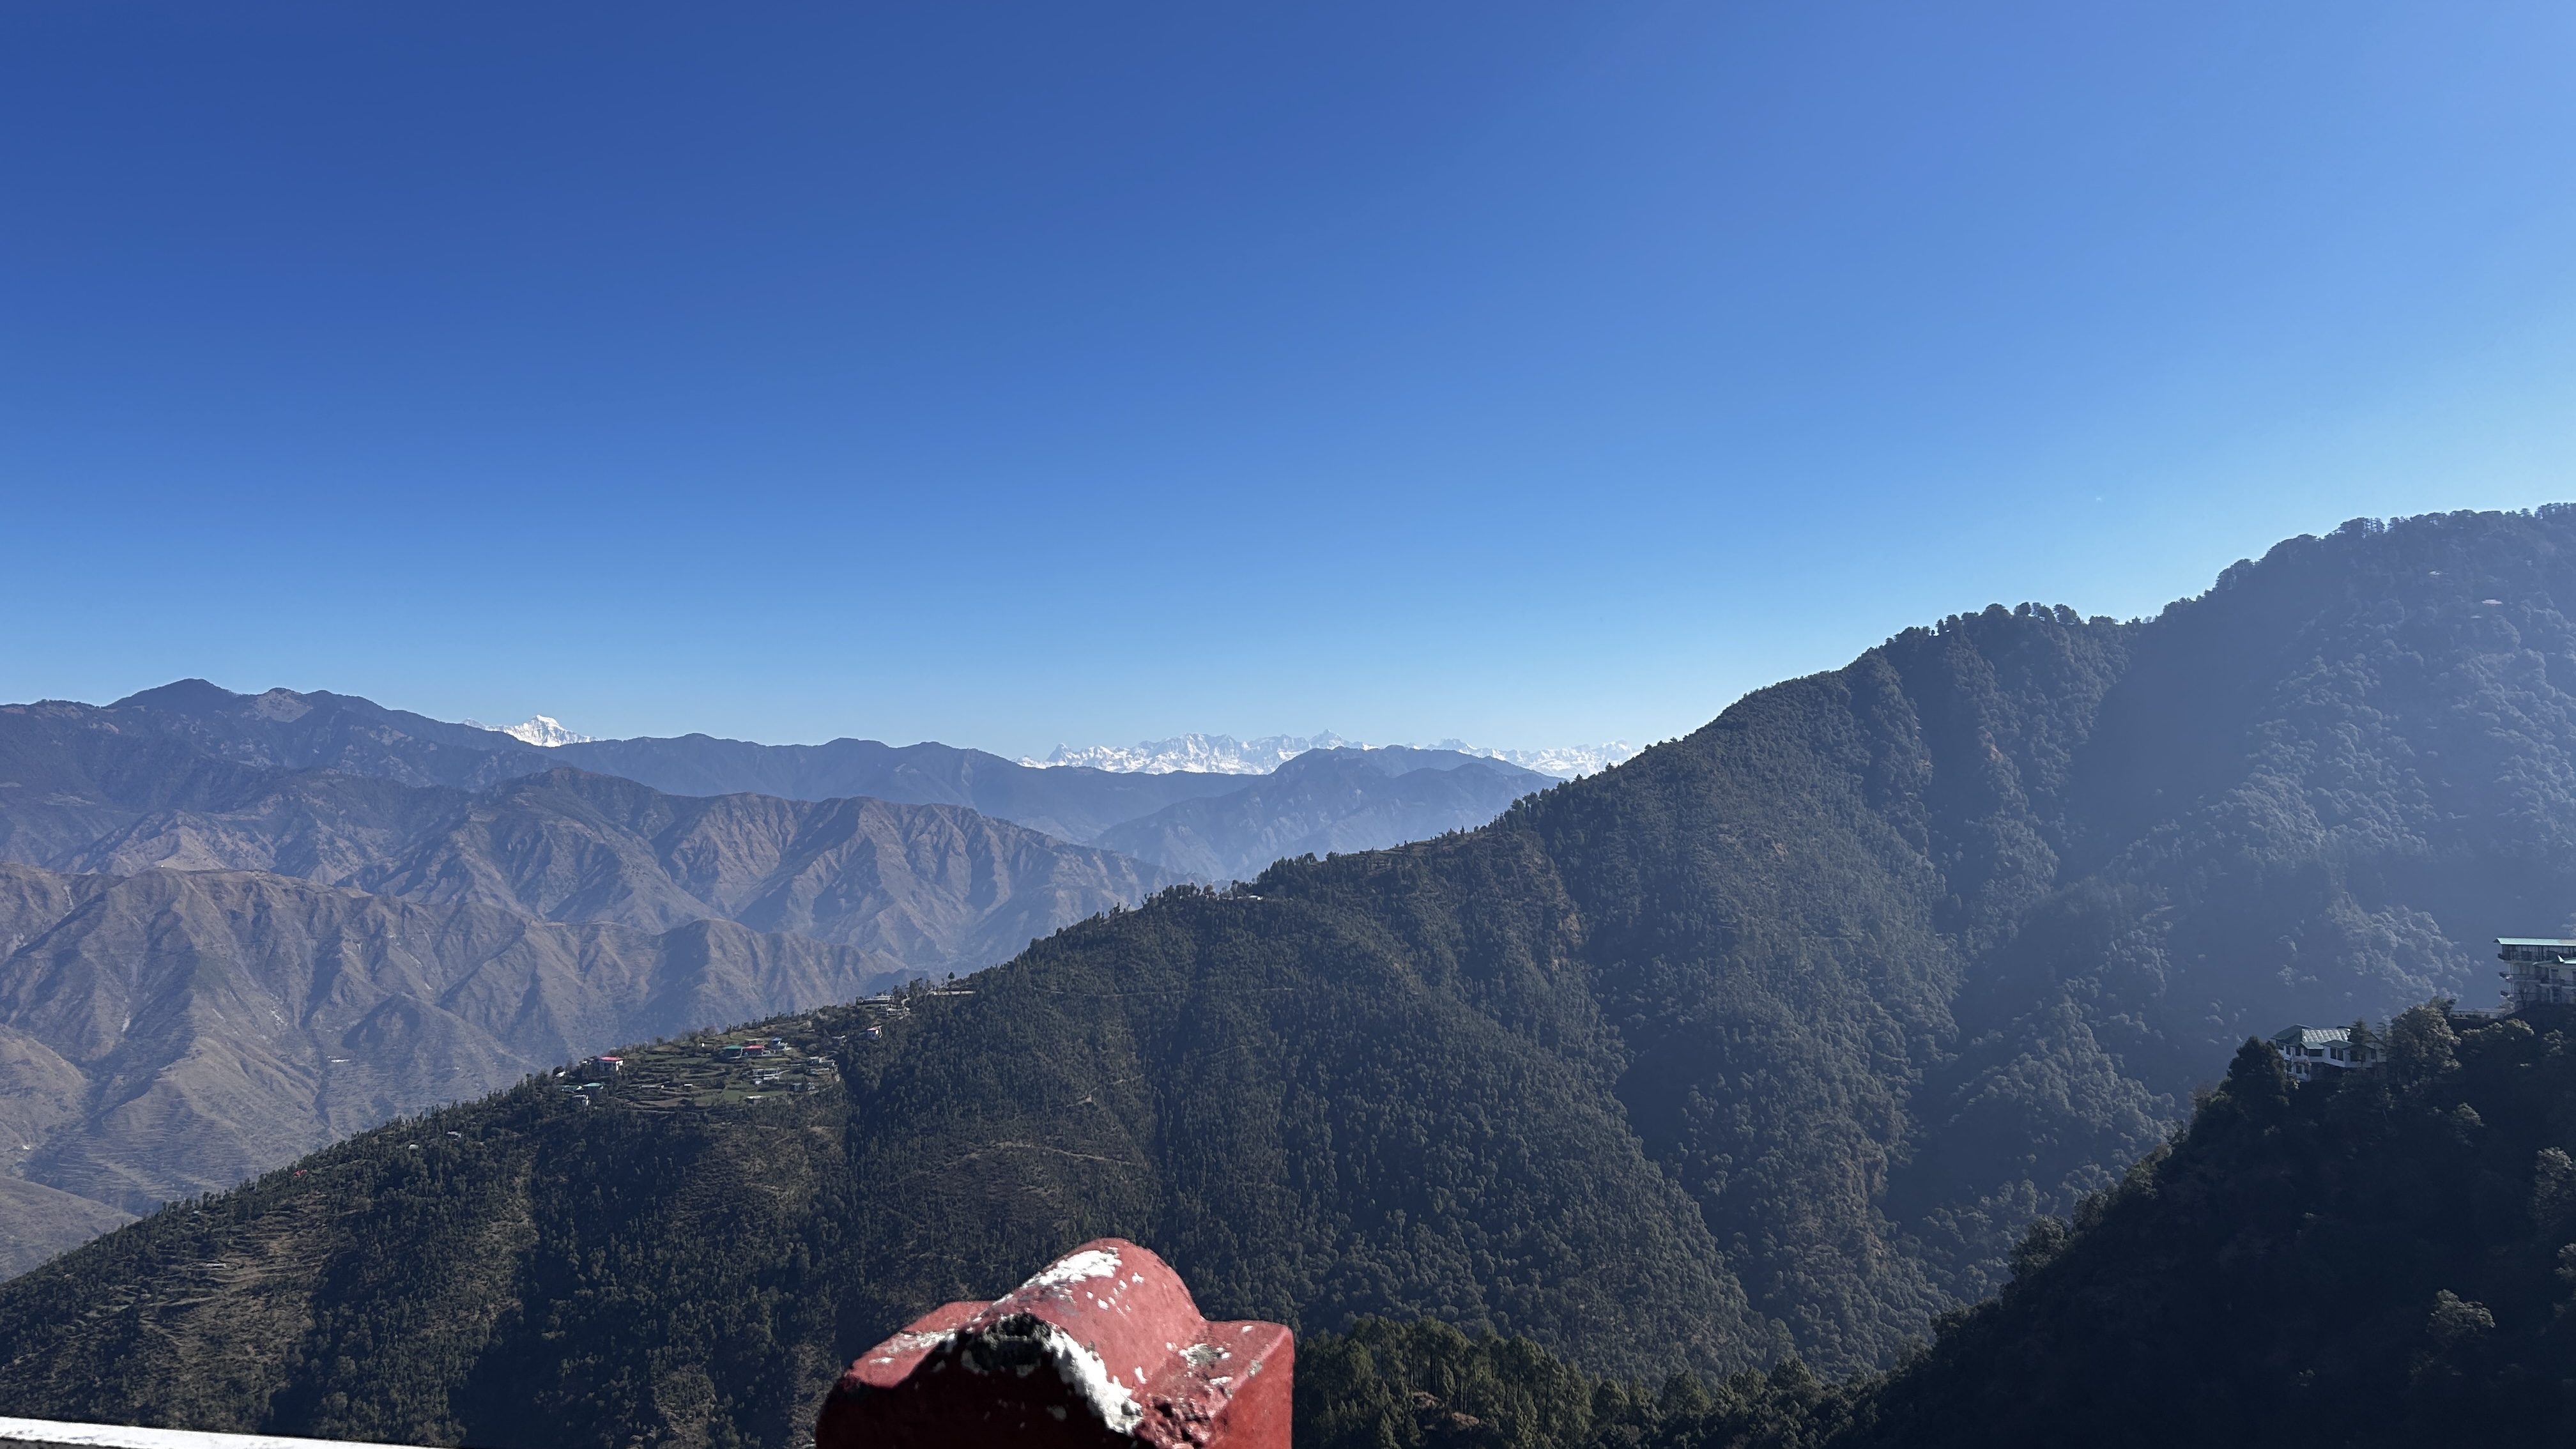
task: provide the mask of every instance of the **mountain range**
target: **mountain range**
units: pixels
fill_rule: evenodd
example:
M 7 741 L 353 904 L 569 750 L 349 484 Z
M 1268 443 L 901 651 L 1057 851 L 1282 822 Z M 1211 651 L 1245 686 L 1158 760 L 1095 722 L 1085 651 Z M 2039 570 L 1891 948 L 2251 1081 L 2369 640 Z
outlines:
M 1132 747 L 1106 746 L 1074 747 L 1060 744 L 1044 759 L 1025 758 L 1020 762 L 1030 766 L 1095 768 L 1120 773 L 1159 774 L 1184 771 L 1247 775 L 1266 774 L 1306 751 L 1322 749 L 1365 748 L 1328 730 L 1309 736 L 1275 735 L 1244 741 L 1225 734 L 1189 733 L 1162 740 L 1140 742 Z
M 1034 938 L 1188 878 L 1253 872 L 1283 850 L 1357 848 L 1478 825 L 1545 779 L 1458 755 L 1385 753 L 1255 781 L 1031 771 L 968 751 L 846 742 L 808 752 L 709 740 L 613 742 L 612 762 L 667 778 L 776 777 L 808 790 L 854 779 L 894 792 L 988 798 L 1131 832 L 1126 852 L 1077 844 L 952 803 L 667 792 L 572 766 L 584 743 L 530 747 L 514 736 L 390 711 L 354 697 L 277 691 L 244 697 L 192 680 L 99 707 L 62 702 L 0 707 L 0 859 L 35 867 L 83 906 L 13 920 L 0 960 L 0 1102 L 0 1124 L 18 1128 L 0 1188 L 19 1205 L 0 1226 L 0 1272 L 17 1272 L 140 1209 L 228 1183 L 384 1117 L 491 1090 L 534 1067 L 615 1045 L 642 1024 L 672 1032 L 835 1000 L 924 974 L 972 970 L 1007 958 Z M 515 973 L 532 991 L 592 1001 L 582 1012 L 463 1010 L 401 957 L 394 937 L 343 924 L 349 901 L 484 909 L 433 978 Z M 330 968 L 421 1011 L 463 1013 L 451 1030 L 376 1038 L 306 1001 L 320 986 L 269 980 L 271 937 L 331 940 Z M 229 879 L 261 924 L 217 949 L 198 939 L 208 909 L 196 895 L 120 883 L 172 875 Z M 546 923 L 622 926 L 651 940 L 604 936 L 511 957 L 498 942 L 551 941 Z M 116 914 L 129 958 L 59 949 L 100 911 Z M 114 1031 L 95 1012 L 67 1026 L 60 1001 L 118 999 Z M 279 1021 L 300 1033 L 290 1067 L 267 1040 Z M 715 921 L 760 933 L 676 934 Z M 674 973 L 714 973 L 696 996 Z M 362 1066 L 315 1075 L 333 1053 Z
M 103 707 L 57 702 L 3 708 L 55 721 L 55 729 L 101 729 L 233 763 L 474 789 L 564 767 L 625 778 L 675 796 L 752 794 L 807 801 L 864 797 L 892 803 L 958 806 L 1077 844 L 1105 844 L 1107 834 L 1183 802 L 1254 791 L 1257 781 L 1244 775 L 1193 771 L 1133 772 L 1017 764 L 989 753 L 928 742 L 903 747 L 846 738 L 819 745 L 769 745 L 697 735 L 531 745 L 503 731 L 439 721 L 329 692 L 237 694 L 198 679 L 141 692 Z M 1379 767 L 1356 774 L 1348 811 L 1380 822 L 1374 828 L 1345 827 L 1334 834 L 1348 848 L 1373 848 L 1488 820 L 1517 794 L 1545 786 L 1547 777 L 1513 767 L 1471 778 L 1488 782 L 1475 791 L 1449 790 L 1451 804 L 1425 812 L 1402 805 L 1429 783 L 1398 784 L 1416 769 L 1449 770 L 1478 756 L 1456 751 L 1396 749 Z M 1259 840 L 1300 832 L 1264 819 L 1257 792 L 1210 817 L 1237 823 L 1242 834 L 1215 842 L 1220 854 L 1264 865 Z M 1186 876 L 1198 865 L 1147 855 L 1145 862 Z M 1148 827 L 1130 832 L 1134 840 L 1154 841 L 1162 833 Z M 22 778 L 0 754 L 0 778 Z M 1203 864 L 1208 852 L 1194 845 L 1187 860 Z
M 2290 540 L 2146 621 L 2001 605 L 1902 632 L 1841 669 L 1754 692 L 1705 727 L 1604 773 L 1524 797 L 1488 826 L 1387 849 L 1281 862 L 1229 890 L 1187 885 L 1058 931 L 953 990 L 778 1024 L 841 1065 L 834 1091 L 673 1112 L 613 1089 L 592 1109 L 532 1087 L 325 1151 L 306 1167 L 128 1227 L 0 1290 L 0 1407 L 74 1417 L 184 1415 L 198 1426 L 473 1443 L 790 1443 L 837 1362 L 933 1303 L 993 1293 L 1085 1237 L 1129 1236 L 1173 1261 L 1211 1312 L 1334 1331 L 1374 1316 L 1525 1335 L 1595 1374 L 1729 1373 L 1794 1357 L 1834 1374 L 1895 1364 L 1952 1311 L 2011 1284 L 2041 1217 L 2074 1218 L 2156 1149 L 2246 1038 L 2291 1023 L 2378 1018 L 2491 981 L 2488 937 L 2565 932 L 2576 887 L 2576 629 L 2576 507 L 2435 516 Z M 257 1349 L 220 1336 L 252 1315 L 276 1327 Z
M 1126 773 L 1214 772 L 1224 774 L 1267 774 L 1308 751 L 1353 748 L 1379 749 L 1387 746 L 1364 746 L 1327 731 L 1311 736 L 1276 735 L 1245 741 L 1227 735 L 1194 733 L 1128 746 L 1057 747 L 1044 759 L 1023 758 L 1023 765 L 1054 768 L 1071 766 Z M 1454 738 L 1443 740 L 1427 749 L 1495 760 L 1559 780 L 1600 771 L 1634 756 L 1637 749 L 1624 743 L 1514 750 L 1472 746 Z
M 1186 800 L 1101 832 L 1097 843 L 1205 882 L 1249 879 L 1275 860 L 1296 856 L 1356 851 L 1482 826 L 1515 800 L 1555 782 L 1511 765 L 1452 752 L 1382 747 L 1312 749 L 1232 793 Z
M 336 771 L 218 764 L 135 740 L 130 719 L 106 731 L 87 707 L 0 708 L 0 748 L 8 749 L 8 788 L 0 790 L 0 854 L 55 870 L 128 874 L 149 869 L 266 871 L 426 902 L 472 901 L 542 920 L 608 921 L 653 930 L 712 917 L 857 947 L 883 957 L 886 969 L 947 970 L 988 965 L 1059 925 L 1137 898 L 1179 878 L 1108 851 L 1076 846 L 952 805 L 894 805 L 874 799 L 799 801 L 754 795 L 670 796 L 627 780 L 558 767 L 474 791 Z

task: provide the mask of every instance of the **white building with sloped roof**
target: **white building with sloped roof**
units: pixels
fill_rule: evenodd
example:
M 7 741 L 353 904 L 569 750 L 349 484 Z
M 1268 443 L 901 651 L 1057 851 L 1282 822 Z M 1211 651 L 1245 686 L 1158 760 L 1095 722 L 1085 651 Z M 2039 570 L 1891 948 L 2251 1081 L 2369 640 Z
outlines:
M 2314 1027 L 2294 1025 L 2275 1033 L 2271 1040 L 2292 1077 L 2302 1082 L 2369 1064 L 2369 1049 L 2353 1044 L 2349 1027 Z

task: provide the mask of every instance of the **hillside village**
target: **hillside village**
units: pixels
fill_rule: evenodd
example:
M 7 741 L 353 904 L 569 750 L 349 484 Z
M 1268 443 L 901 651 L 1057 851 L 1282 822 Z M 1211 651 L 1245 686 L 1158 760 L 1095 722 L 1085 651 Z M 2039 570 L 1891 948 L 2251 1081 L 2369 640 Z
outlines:
M 612 1104 L 647 1112 L 669 1112 L 745 1105 L 839 1087 L 842 1075 L 834 1054 L 882 1040 L 886 1026 L 913 1015 L 904 993 L 890 992 L 850 1004 L 721 1031 L 706 1031 L 586 1058 L 551 1073 L 554 1088 L 585 1106 Z
M 2498 938 L 2498 958 L 2510 968 L 2497 974 L 2505 983 L 2502 1004 L 2491 1010 L 2451 1008 L 2450 1015 L 2457 1021 L 2488 1023 L 2552 1008 L 2576 1005 L 2576 938 Z M 2343 1027 L 2316 1027 L 2292 1023 L 2269 1038 L 2293 1080 L 2306 1082 L 2337 1073 L 2379 1065 L 2383 1056 L 2365 1022 Z

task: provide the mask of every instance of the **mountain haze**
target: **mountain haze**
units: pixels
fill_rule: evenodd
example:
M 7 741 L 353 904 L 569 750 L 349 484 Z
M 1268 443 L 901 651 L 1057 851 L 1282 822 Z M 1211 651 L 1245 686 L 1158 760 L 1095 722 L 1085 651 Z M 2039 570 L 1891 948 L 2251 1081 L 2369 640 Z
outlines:
M 1158 862 L 1199 880 L 1226 881 L 1251 878 L 1273 861 L 1292 856 L 1362 850 L 1482 826 L 1518 798 L 1556 783 L 1549 778 L 1508 765 L 1447 752 L 1387 747 L 1310 750 L 1234 793 L 1185 801 L 1101 832 L 1099 844 L 1124 854 Z
M 955 807 L 888 804 L 878 800 L 791 801 L 758 796 L 673 797 L 624 780 L 561 768 L 475 792 L 314 771 L 258 773 L 214 789 L 198 784 L 187 806 L 132 810 L 115 828 L 78 848 L 55 847 L 35 862 L 67 870 L 127 873 L 150 868 L 272 871 L 428 902 L 475 901 L 543 920 L 607 921 L 654 930 L 709 917 L 861 947 L 924 972 L 990 965 L 1063 923 L 1135 900 L 1176 878 L 1119 855 L 1068 844 Z M 125 799 L 146 806 L 170 796 L 133 791 Z M 0 796 L 0 821 L 13 814 Z
M 250 697 L 192 679 L 134 695 L 103 708 L 54 702 L 13 708 L 53 723 L 129 735 L 135 749 L 154 745 L 239 764 L 294 771 L 324 770 L 415 785 L 482 789 L 519 777 L 568 767 L 631 780 L 673 796 L 754 794 L 808 801 L 863 797 L 899 804 L 958 806 L 1076 843 L 1102 845 L 1121 827 L 1141 860 L 1177 875 L 1219 880 L 1246 874 L 1282 854 L 1277 842 L 1331 841 L 1329 848 L 1375 848 L 1490 819 L 1511 797 L 1495 788 L 1464 792 L 1429 810 L 1414 798 L 1425 786 L 1398 782 L 1415 769 L 1451 769 L 1477 755 L 1401 748 L 1367 752 L 1386 759 L 1377 770 L 1346 772 L 1353 788 L 1335 797 L 1295 796 L 1295 819 L 1273 819 L 1262 802 L 1283 794 L 1265 788 L 1267 775 L 1173 770 L 1148 773 L 1018 764 L 987 753 L 930 743 L 899 747 L 847 738 L 816 746 L 758 744 L 704 736 L 575 741 L 537 749 L 502 731 L 439 722 L 349 696 L 276 690 Z M 1228 798 L 1177 833 L 1143 823 L 1185 801 Z M 1496 777 L 1537 789 L 1547 777 L 1495 762 Z M 1481 815 L 1459 804 L 1472 796 Z
M 1153 776 L 1029 768 L 984 752 L 928 743 L 900 747 L 848 738 L 821 745 L 767 745 L 695 735 L 664 739 L 594 740 L 538 748 L 499 731 L 389 709 L 355 696 L 274 689 L 255 695 L 237 694 L 203 680 L 184 680 L 97 706 L 57 701 L 2 707 L 228 763 L 288 771 L 323 770 L 419 785 L 483 789 L 510 779 L 567 767 L 622 777 L 674 795 L 762 794 L 801 801 L 864 796 L 896 803 L 958 805 L 1070 840 L 1081 841 L 1102 827 L 1201 794 L 1239 788 L 1237 778 L 1183 773 Z
M 1132 746 L 1057 747 L 1043 760 L 1023 758 L 1022 764 L 1055 768 L 1077 766 L 1127 773 L 1161 774 L 1182 771 L 1264 776 L 1307 751 L 1360 747 L 1330 731 L 1308 736 L 1272 735 L 1243 741 L 1224 734 L 1190 733 L 1158 741 L 1144 741 Z
M 1082 766 L 1117 772 L 1160 773 L 1194 771 L 1247 775 L 1268 774 L 1310 750 L 1422 748 L 1490 759 L 1559 780 L 1592 773 L 1632 758 L 1638 750 L 1622 742 L 1528 750 L 1476 747 L 1452 737 L 1426 747 L 1361 745 L 1327 731 L 1311 736 L 1270 736 L 1242 741 L 1231 736 L 1194 733 L 1127 746 L 1056 747 L 1044 760 L 1023 758 L 1022 765 L 1051 767 Z

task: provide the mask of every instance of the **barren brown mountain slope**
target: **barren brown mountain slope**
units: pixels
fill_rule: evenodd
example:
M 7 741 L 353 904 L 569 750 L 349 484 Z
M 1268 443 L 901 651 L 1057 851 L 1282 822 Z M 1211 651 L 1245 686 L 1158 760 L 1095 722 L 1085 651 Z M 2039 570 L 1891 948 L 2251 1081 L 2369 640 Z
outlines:
M 0 868 L 0 1122 L 11 1155 L 8 1205 L 28 1209 L 0 1217 L 0 1272 L 16 1272 L 133 1212 L 234 1182 L 390 1117 L 489 1092 L 574 1057 L 623 1042 L 849 998 L 911 974 L 882 954 L 703 919 L 656 934 L 614 925 L 536 922 L 480 903 L 416 903 L 262 873 L 147 870 L 133 876 L 65 876 L 17 865 Z
M 718 1025 L 1006 958 L 1036 937 L 1168 885 L 1165 871 L 952 805 L 665 794 L 623 779 L 557 768 L 473 789 L 441 782 L 486 754 L 435 735 L 460 731 L 346 701 L 259 697 L 230 732 L 184 729 L 191 717 L 142 707 L 0 706 L 0 857 L 39 869 L 0 867 L 0 1200 L 0 1276 L 18 1271 L 166 1199 L 225 1185 L 389 1116 L 487 1092 L 535 1069 L 644 1035 Z

